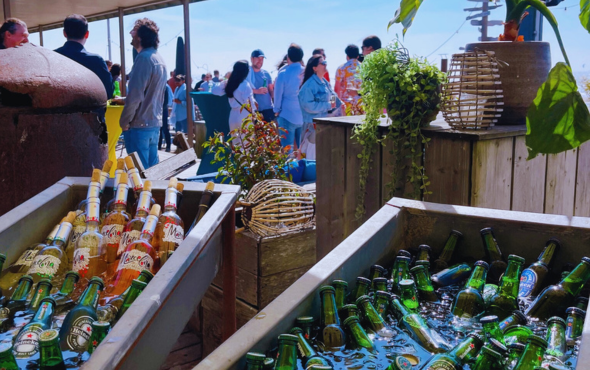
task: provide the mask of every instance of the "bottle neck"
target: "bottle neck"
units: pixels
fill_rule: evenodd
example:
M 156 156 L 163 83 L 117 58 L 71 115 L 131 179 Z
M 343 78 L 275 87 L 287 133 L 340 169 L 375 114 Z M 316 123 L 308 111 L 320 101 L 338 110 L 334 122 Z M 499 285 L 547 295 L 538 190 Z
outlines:
M 140 193 L 143 188 L 143 182 L 140 176 L 139 172 L 137 168 L 133 168 L 128 170 L 128 175 L 134 190 L 137 194 L 139 191 Z
M 67 276 L 61 288 L 59 293 L 62 295 L 69 295 L 74 289 L 77 281 L 76 276 L 68 275 L 70 276 Z
M 59 341 L 57 340 L 47 344 L 40 345 L 40 360 L 39 360 L 41 368 L 48 369 L 54 369 L 65 368 L 64 363 L 63 356 L 59 345 Z
M 467 282 L 465 287 L 467 288 L 470 287 L 482 292 L 485 284 L 486 279 L 487 271 L 483 266 L 475 266 L 475 267 L 471 276 Z
M 297 335 L 299 342 L 298 341 L 298 346 L 301 352 L 301 355 L 305 358 L 309 358 L 317 355 L 316 351 L 313 348 L 307 341 L 304 336 L 303 332 L 299 332 Z
M 61 248 L 66 244 L 68 240 L 73 227 L 71 223 L 67 222 L 62 222 L 60 226 L 59 230 L 54 239 L 52 243 L 53 246 L 57 246 Z
M 516 297 L 518 295 L 519 279 L 521 272 L 522 263 L 510 260 L 509 260 L 507 268 L 505 273 L 500 283 L 499 290 L 500 293 L 503 294 Z
M 48 245 L 50 245 L 53 241 L 58 232 L 61 225 L 59 224 L 57 224 L 46 238 L 45 240 L 45 244 Z
M 86 217 L 86 221 L 87 231 L 97 231 L 99 227 L 100 217 L 100 203 L 99 198 L 89 198 L 89 201 L 87 207 Z
M 121 176 L 124 172 L 124 170 L 116 170 L 115 172 L 115 176 L 114 180 L 113 189 L 114 193 L 116 194 L 117 189 L 119 184 L 120 184 L 120 180 Z
M 87 192 L 87 196 L 86 199 L 93 198 L 97 198 L 100 196 L 101 190 L 101 183 L 92 181 L 89 185 Z
M 468 361 L 476 355 L 479 351 L 481 347 L 481 342 L 471 337 L 470 337 L 465 340 L 457 345 L 451 352 L 450 355 L 456 359 L 463 364 Z
M 410 314 L 410 311 L 403 305 L 399 299 L 395 298 L 390 301 L 393 311 L 398 314 L 398 319 L 400 319 Z
M 94 282 L 90 282 L 88 286 L 81 297 L 79 303 L 79 305 L 96 308 L 98 303 L 100 285 Z
M 176 189 L 171 187 L 168 187 L 166 191 L 165 201 L 164 208 L 164 212 L 176 212 L 177 206 L 177 197 L 178 193 Z
M 121 211 L 126 209 L 128 192 L 128 185 L 126 184 L 120 183 L 117 188 L 113 209 L 117 211 Z
M 429 279 L 426 273 L 425 269 L 420 269 L 415 275 L 416 279 L 416 283 L 418 288 L 425 288 L 430 286 L 431 284 Z
M 489 232 L 482 235 L 483 241 L 486 249 L 486 253 L 490 263 L 497 260 L 502 260 L 502 254 L 496 240 L 491 232 Z
M 566 291 L 574 296 L 578 295 L 581 290 L 583 286 L 590 278 L 590 265 L 585 262 L 581 262 L 567 277 L 560 282 L 560 284 Z
M 439 256 L 439 259 L 448 262 L 450 261 L 454 252 L 454 250 L 457 244 L 458 238 L 457 234 L 452 233 L 447 240 L 442 252 Z
M 557 243 L 550 241 L 545 247 L 538 259 L 539 262 L 543 263 L 548 266 L 551 264 L 554 255 L 557 249 Z
M 149 214 L 151 202 L 151 192 L 147 191 L 141 191 L 140 195 L 139 193 L 139 198 L 136 210 L 136 217 L 141 217 L 145 218 Z
M 337 324 L 339 323 L 336 306 L 334 293 L 330 291 L 322 293 L 321 301 L 322 303 L 322 325 L 325 326 Z
M 158 222 L 158 216 L 153 215 L 149 215 L 146 220 L 142 229 L 142 232 L 139 239 L 144 240 L 151 242 L 153 236 Z
M 31 280 L 27 279 L 21 279 L 18 284 L 10 300 L 15 301 L 26 300 L 27 296 L 29 293 L 33 284 Z
M 100 193 L 102 194 L 105 188 L 107 182 L 110 176 L 109 172 L 101 171 L 100 182 Z
M 51 322 L 54 312 L 54 308 L 53 303 L 49 302 L 43 302 L 35 314 L 32 320 L 30 321 L 35 322 L 42 322 L 47 321 Z
M 508 328 L 514 326 L 518 324 L 519 320 L 514 314 L 512 314 L 498 324 L 501 331 L 503 332 Z

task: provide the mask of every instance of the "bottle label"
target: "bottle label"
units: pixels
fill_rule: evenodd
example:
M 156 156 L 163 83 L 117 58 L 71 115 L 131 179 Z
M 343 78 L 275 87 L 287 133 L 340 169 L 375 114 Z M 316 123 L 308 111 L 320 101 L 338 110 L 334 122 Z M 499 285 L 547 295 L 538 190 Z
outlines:
M 94 320 L 91 316 L 80 316 L 74 320 L 70 329 L 67 336 L 66 341 L 69 347 L 74 351 L 78 352 L 82 352 L 87 349 L 88 343 L 92 333 L 92 325 L 91 325 Z
M 90 248 L 78 248 L 74 251 L 73 262 L 73 271 L 78 272 L 86 272 L 89 266 L 90 256 Z
M 40 275 L 44 277 L 53 277 L 56 273 L 58 271 L 61 260 L 55 256 L 47 255 L 37 255 L 33 261 L 29 269 L 28 274 L 31 275 L 36 274 Z
M 537 282 L 538 278 L 537 274 L 533 270 L 529 269 L 526 269 L 522 272 L 520 281 L 518 297 L 526 297 L 530 296 Z
M 94 198 L 88 202 L 87 207 L 86 218 L 86 222 L 92 221 L 97 222 L 99 222 L 99 216 L 100 212 L 99 207 L 100 209 L 98 198 Z
M 177 245 L 181 244 L 184 238 L 184 230 L 180 225 L 176 225 L 171 223 L 165 223 L 163 230 L 163 242 L 169 242 L 176 243 Z
M 31 357 L 38 353 L 39 349 L 39 336 L 43 330 L 43 328 L 37 325 L 33 325 L 21 332 L 15 341 L 13 348 L 13 352 L 16 358 L 22 359 Z
M 117 186 L 116 196 L 114 204 L 119 204 L 126 205 L 127 203 L 128 186 L 129 185 L 120 183 L 118 187 Z
M 14 264 L 14 266 L 30 266 L 38 252 L 38 250 L 28 250 L 24 252 Z
M 57 234 L 54 239 L 54 241 L 61 241 L 65 243 L 68 239 L 72 230 L 73 227 L 71 223 L 67 222 L 62 222 L 59 230 Z
M 143 181 L 141 180 L 139 172 L 137 168 L 133 168 L 133 169 L 128 170 L 128 175 L 134 190 L 136 192 L 142 189 L 143 189 Z
M 73 245 L 75 246 L 79 238 L 86 230 L 86 226 L 84 225 L 78 225 L 73 228 L 72 234 L 70 240 L 71 245 Z
M 439 359 L 429 364 L 428 369 L 429 370 L 454 370 L 456 369 L 453 363 L 449 361 L 446 359 Z
M 103 236 L 103 244 L 108 245 L 119 245 L 122 235 L 124 227 L 123 225 L 115 224 L 110 225 L 106 225 L 102 227 L 101 233 Z
M 152 257 L 148 254 L 144 252 L 140 251 L 136 249 L 134 249 L 125 252 L 121 258 L 118 266 L 117 271 L 121 270 L 128 269 L 140 272 L 147 269 L 147 270 L 152 271 L 153 261 Z
M 124 232 L 119 243 L 119 248 L 117 254 L 118 256 L 122 255 L 129 244 L 139 239 L 141 232 L 138 230 L 131 230 L 133 231 Z
M 178 191 L 174 188 L 167 188 L 166 192 L 165 201 L 165 207 L 174 207 L 176 210 L 177 204 L 177 197 Z

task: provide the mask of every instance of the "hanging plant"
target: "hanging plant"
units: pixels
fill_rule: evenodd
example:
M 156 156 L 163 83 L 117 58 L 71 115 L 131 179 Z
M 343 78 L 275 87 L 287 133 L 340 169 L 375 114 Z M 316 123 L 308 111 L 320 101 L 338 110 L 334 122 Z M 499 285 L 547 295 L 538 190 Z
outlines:
M 396 162 L 387 186 L 388 196 L 391 197 L 406 184 L 410 184 L 404 196 L 419 200 L 423 194 L 430 194 L 427 190 L 429 183 L 422 164 L 422 152 L 429 139 L 422 134 L 421 129 L 433 121 L 439 111 L 440 95 L 440 86 L 446 77 L 442 72 L 422 58 L 410 58 L 407 51 L 399 42 L 395 41 L 387 47 L 377 50 L 366 57 L 360 67 L 360 77 L 363 82 L 361 91 L 366 113 L 366 117 L 362 125 L 356 125 L 353 136 L 362 147 L 362 151 L 359 157 L 361 161 L 360 172 L 360 191 L 357 201 L 356 216 L 358 220 L 365 214 L 364 203 L 366 182 L 371 166 L 371 158 L 379 146 L 390 140 L 393 144 L 388 150 L 395 156 Z M 387 133 L 381 137 L 377 130 L 381 119 L 384 115 L 384 109 L 391 121 Z

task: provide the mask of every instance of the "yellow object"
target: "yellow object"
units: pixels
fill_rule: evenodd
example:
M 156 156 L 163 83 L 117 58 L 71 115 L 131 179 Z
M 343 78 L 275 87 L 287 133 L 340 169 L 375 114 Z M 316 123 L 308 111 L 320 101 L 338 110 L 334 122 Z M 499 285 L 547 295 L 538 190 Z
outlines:
M 119 138 L 122 133 L 122 130 L 119 123 L 122 111 L 125 106 L 117 105 L 107 105 L 106 113 L 105 117 L 108 134 L 108 152 L 109 158 L 114 164 L 117 160 L 116 155 L 116 146 L 118 142 Z M 115 172 L 116 168 L 113 166 L 110 171 L 110 177 L 114 177 Z

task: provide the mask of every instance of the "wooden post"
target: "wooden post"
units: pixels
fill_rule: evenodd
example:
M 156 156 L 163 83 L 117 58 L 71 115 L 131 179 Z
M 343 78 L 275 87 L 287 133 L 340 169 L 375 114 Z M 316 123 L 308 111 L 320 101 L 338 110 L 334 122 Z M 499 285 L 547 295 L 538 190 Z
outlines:
M 487 15 L 482 17 L 482 23 L 481 30 L 482 28 L 481 35 L 481 41 L 484 42 L 488 41 L 488 17 Z M 482 12 L 484 13 L 488 11 L 489 9 L 489 5 L 487 0 L 483 1 Z
M 3 6 L 4 18 L 6 19 L 11 18 L 11 13 L 10 0 L 3 0 Z
M 42 25 L 39 25 L 39 37 L 40 41 L 39 43 L 41 47 L 45 46 L 42 44 L 44 44 L 43 39 L 43 30 Z
M 122 96 L 126 96 L 126 88 L 125 53 L 124 27 L 124 23 L 123 19 L 124 15 L 124 11 L 122 7 L 118 9 L 119 15 L 119 31 L 120 41 L 119 39 L 120 46 L 121 62 L 120 60 L 121 68 L 121 77 L 120 90 Z
M 192 103 L 192 98 L 190 95 L 192 86 L 191 73 L 190 39 L 190 29 L 189 6 L 189 0 L 183 0 L 184 29 L 185 39 L 185 55 L 186 99 L 188 135 L 188 141 L 191 147 L 193 147 L 194 130 L 193 119 L 194 108 Z
M 236 321 L 236 282 L 237 268 L 235 250 L 235 205 L 227 214 L 222 223 L 223 247 L 222 263 L 223 283 L 223 326 L 222 339 L 225 340 L 232 336 L 236 331 L 237 326 Z

